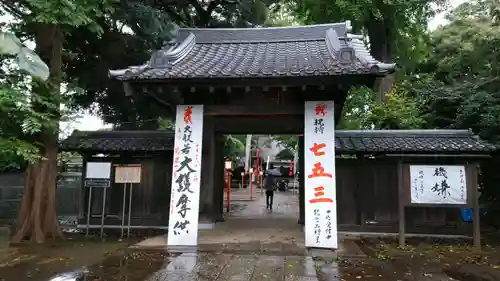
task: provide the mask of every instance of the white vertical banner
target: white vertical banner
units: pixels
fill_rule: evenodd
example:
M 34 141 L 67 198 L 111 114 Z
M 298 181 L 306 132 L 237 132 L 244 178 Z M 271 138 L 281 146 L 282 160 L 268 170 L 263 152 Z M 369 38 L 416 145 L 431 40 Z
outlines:
M 199 211 L 201 163 L 202 149 L 203 121 L 203 105 L 178 105 L 177 109 L 175 127 L 175 136 L 172 178 L 169 222 L 167 244 L 169 246 L 196 246 L 197 242 Z
M 335 136 L 334 101 L 313 101 L 305 103 L 304 156 L 304 164 L 305 214 L 305 243 L 306 247 L 335 249 L 338 247 L 337 226 L 336 178 L 335 167 Z

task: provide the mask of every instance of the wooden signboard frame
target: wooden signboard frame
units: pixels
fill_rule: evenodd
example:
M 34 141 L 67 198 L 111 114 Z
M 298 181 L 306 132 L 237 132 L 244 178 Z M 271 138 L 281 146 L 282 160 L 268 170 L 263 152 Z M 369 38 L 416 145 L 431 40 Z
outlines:
M 127 238 L 131 237 L 130 236 L 131 222 L 131 217 L 133 190 L 133 184 L 137 184 L 141 182 L 142 165 L 138 164 L 118 164 L 114 165 L 115 169 L 114 179 L 115 183 L 124 185 L 122 205 L 121 231 L 122 239 L 124 235 L 125 219 L 125 207 L 126 201 L 127 187 L 129 187 L 128 191 L 129 195 L 128 206 L 127 234 Z
M 465 204 L 449 204 L 437 203 L 433 204 L 425 203 L 411 203 L 411 196 L 412 188 L 410 166 L 418 165 L 419 166 L 439 166 L 441 165 L 435 164 L 424 165 L 420 164 L 403 164 L 403 178 L 404 182 L 403 195 L 403 201 L 405 204 L 405 206 L 418 207 L 472 207 L 474 203 L 473 196 L 474 196 L 473 191 L 470 187 L 474 185 L 474 167 L 470 167 L 470 164 L 458 164 L 454 165 L 446 164 L 441 166 L 464 166 L 465 175 L 465 185 L 467 197 Z
M 89 188 L 89 193 L 87 209 L 87 216 L 86 235 L 89 235 L 90 222 L 91 214 L 91 207 L 93 188 L 103 188 L 102 212 L 101 215 L 101 238 L 103 238 L 104 232 L 104 223 L 106 207 L 106 196 L 107 190 L 110 186 L 111 170 L 111 162 L 101 162 L 97 161 L 95 162 L 87 162 L 86 165 L 85 172 L 84 187 Z
M 467 199 L 467 204 L 429 204 L 411 203 L 411 184 L 410 165 L 423 165 L 421 164 L 417 164 L 405 163 L 399 160 L 398 165 L 398 215 L 399 219 L 398 236 L 399 246 L 405 246 L 405 224 L 405 207 L 409 206 L 414 207 L 473 207 L 473 216 L 472 220 L 473 226 L 473 235 L 474 245 L 476 249 L 480 250 L 481 246 L 479 207 L 478 196 L 477 168 L 476 164 L 454 164 L 458 166 L 464 166 L 465 170 Z M 439 166 L 439 164 L 429 164 L 429 166 Z M 448 166 L 451 164 L 443 164 L 443 166 Z
M 141 175 L 142 169 L 140 164 L 129 164 L 125 165 L 114 165 L 115 167 L 115 173 L 114 180 L 115 178 L 115 183 L 131 184 L 136 183 L 140 183 L 141 181 Z

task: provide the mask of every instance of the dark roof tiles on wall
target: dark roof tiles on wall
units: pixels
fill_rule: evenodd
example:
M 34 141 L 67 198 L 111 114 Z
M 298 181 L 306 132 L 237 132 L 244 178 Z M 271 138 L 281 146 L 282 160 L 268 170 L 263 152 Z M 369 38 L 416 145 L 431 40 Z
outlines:
M 210 28 L 182 28 L 177 30 L 176 38 L 162 49 L 155 52 L 149 61 L 143 65 L 119 70 L 111 70 L 109 75 L 120 80 L 149 80 L 203 78 L 279 77 L 286 76 L 315 76 L 357 74 L 372 74 L 383 75 L 394 71 L 395 65 L 380 62 L 374 59 L 359 36 L 349 34 L 350 28 L 349 22 L 331 24 L 274 28 L 226 28 L 222 29 Z
M 470 132 L 461 130 L 422 130 L 410 131 L 396 130 L 392 131 L 374 130 L 366 131 L 336 131 L 336 137 L 335 144 L 337 153 L 473 153 L 487 153 L 495 151 L 497 147 L 487 142 L 481 140 Z M 121 152 L 125 151 L 138 152 L 157 152 L 173 150 L 174 142 L 174 133 L 170 131 L 129 131 L 85 132 L 77 131 L 61 143 L 61 149 L 71 151 L 94 152 Z
M 174 142 L 174 133 L 171 131 L 75 131 L 72 135 L 62 141 L 60 146 L 62 150 L 72 151 L 93 152 L 122 152 L 126 151 L 135 152 L 157 152 L 173 150 Z
M 480 139 L 467 130 L 368 130 L 364 131 L 336 131 L 336 147 L 339 152 L 348 153 L 451 153 L 467 153 L 492 152 L 496 150 L 496 146 Z

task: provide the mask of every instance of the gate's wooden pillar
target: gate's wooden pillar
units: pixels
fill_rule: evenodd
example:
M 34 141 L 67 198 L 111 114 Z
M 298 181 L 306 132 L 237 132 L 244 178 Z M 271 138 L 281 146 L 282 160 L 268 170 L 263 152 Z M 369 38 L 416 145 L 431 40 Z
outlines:
M 304 183 L 305 179 L 304 160 L 304 136 L 299 136 L 298 142 L 299 158 L 299 165 L 298 169 L 299 173 L 299 218 L 298 223 L 304 225 L 305 223 L 305 191 L 304 187 L 305 187 Z
M 214 163 L 214 171 L 213 173 L 214 179 L 213 206 L 212 211 L 213 222 L 224 221 L 223 213 L 224 187 L 225 186 L 224 179 L 224 136 L 219 133 L 215 133 L 214 140 L 214 158 L 210 160 Z
M 214 203 L 213 198 L 215 184 L 214 183 L 214 178 L 215 138 L 213 118 L 208 116 L 204 116 L 202 152 L 201 166 L 200 205 L 200 222 L 204 220 L 213 221 L 212 212 Z

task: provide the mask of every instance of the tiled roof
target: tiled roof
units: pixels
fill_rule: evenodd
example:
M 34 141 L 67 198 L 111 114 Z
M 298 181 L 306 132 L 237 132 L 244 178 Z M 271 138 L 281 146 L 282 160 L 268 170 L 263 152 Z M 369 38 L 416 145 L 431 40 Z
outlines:
M 232 78 L 306 76 L 320 76 L 354 74 L 375 74 L 382 75 L 394 71 L 396 65 L 383 63 L 374 59 L 359 36 L 349 34 L 350 28 L 350 22 L 329 24 L 292 27 L 270 28 L 184 28 L 178 29 L 176 39 L 154 53 L 149 61 L 143 65 L 119 70 L 111 70 L 109 75 L 120 80 L 152 80 L 202 78 Z
M 438 153 L 473 153 L 492 152 L 496 150 L 496 146 L 482 140 L 467 130 L 366 130 L 362 131 L 336 131 L 336 141 L 335 146 L 340 153 Z
M 335 144 L 337 153 L 473 153 L 488 153 L 497 150 L 496 146 L 483 141 L 468 131 L 458 130 L 413 130 L 409 131 L 399 130 L 372 130 L 370 131 L 336 131 L 336 137 Z M 170 131 L 101 131 L 85 132 L 77 131 L 61 143 L 61 149 L 71 151 L 106 152 L 135 151 L 148 151 L 152 152 L 173 150 L 174 138 L 174 133 Z
M 170 131 L 76 131 L 66 139 L 62 141 L 60 146 L 62 150 L 70 151 L 93 152 L 121 152 L 125 151 L 140 152 L 156 152 L 173 150 L 174 142 L 174 132 Z

